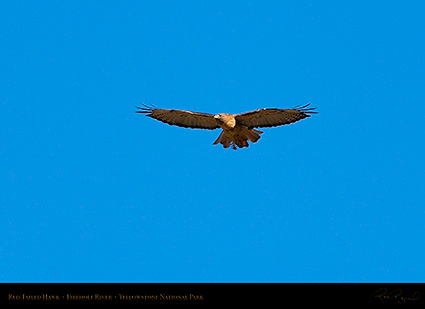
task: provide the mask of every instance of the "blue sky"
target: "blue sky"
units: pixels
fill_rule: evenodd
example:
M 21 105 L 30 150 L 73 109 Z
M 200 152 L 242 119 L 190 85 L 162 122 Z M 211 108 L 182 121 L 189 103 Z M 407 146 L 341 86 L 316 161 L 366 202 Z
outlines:
M 425 25 L 422 1 L 296 1 L 2 1 L 0 5 L 0 187 L 0 282 L 412 282 L 425 281 L 425 149 L 424 145 Z M 267 107 L 287 108 L 311 102 L 321 113 L 289 126 L 267 129 L 258 143 L 236 151 L 212 145 L 220 131 L 193 130 L 168 126 L 133 112 L 141 102 L 162 107 L 214 113 L 237 113 Z

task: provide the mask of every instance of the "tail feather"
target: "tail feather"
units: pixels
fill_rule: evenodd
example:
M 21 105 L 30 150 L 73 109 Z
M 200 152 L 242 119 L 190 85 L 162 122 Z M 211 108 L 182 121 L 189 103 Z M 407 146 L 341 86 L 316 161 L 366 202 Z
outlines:
M 214 145 L 221 143 L 225 149 L 231 146 L 235 150 L 237 149 L 236 145 L 240 148 L 249 147 L 248 141 L 255 143 L 261 138 L 260 134 L 264 132 L 254 129 L 243 128 L 237 135 L 229 135 L 223 130 L 213 144 Z
M 213 144 L 213 145 L 217 145 L 217 144 L 221 143 L 223 135 L 224 135 L 224 131 L 222 131 L 218 137 Z
M 246 136 L 241 136 L 233 142 L 240 148 L 249 147 L 248 140 L 247 142 Z
M 252 129 L 246 131 L 246 135 L 248 139 L 250 142 L 255 143 L 261 138 L 260 134 L 263 134 L 264 132 L 258 130 Z
M 222 144 L 224 148 L 226 148 L 230 147 L 231 143 L 230 139 L 228 137 L 225 133 L 226 132 L 222 131 L 216 140 L 213 144 L 214 145 L 216 145 L 220 143 Z
M 222 140 L 222 144 L 225 149 L 230 147 L 231 143 L 231 141 L 225 134 Z

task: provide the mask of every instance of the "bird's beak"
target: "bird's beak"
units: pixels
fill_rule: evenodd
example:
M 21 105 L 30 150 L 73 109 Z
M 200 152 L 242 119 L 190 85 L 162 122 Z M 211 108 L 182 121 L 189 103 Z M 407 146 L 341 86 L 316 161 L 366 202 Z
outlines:
M 214 117 L 215 119 L 219 119 L 221 117 L 219 115 L 215 115 Z

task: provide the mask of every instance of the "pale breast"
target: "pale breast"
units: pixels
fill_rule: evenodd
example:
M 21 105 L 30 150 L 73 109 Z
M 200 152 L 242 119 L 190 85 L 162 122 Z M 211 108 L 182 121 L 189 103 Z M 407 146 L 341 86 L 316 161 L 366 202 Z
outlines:
M 234 128 L 236 125 L 235 115 L 227 114 L 222 114 L 222 119 L 223 121 L 225 126 L 229 128 Z M 223 129 L 225 129 L 224 127 Z

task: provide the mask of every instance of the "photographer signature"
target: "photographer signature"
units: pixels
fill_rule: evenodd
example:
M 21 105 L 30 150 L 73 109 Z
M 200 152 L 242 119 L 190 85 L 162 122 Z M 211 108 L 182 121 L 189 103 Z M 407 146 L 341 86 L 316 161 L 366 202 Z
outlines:
M 404 295 L 404 291 L 401 289 L 390 290 L 385 288 L 381 288 L 375 292 L 371 295 L 371 299 L 378 299 L 383 303 L 392 303 L 397 302 L 395 303 L 402 304 L 411 301 L 415 301 L 419 300 L 421 294 L 417 291 L 408 296 Z

